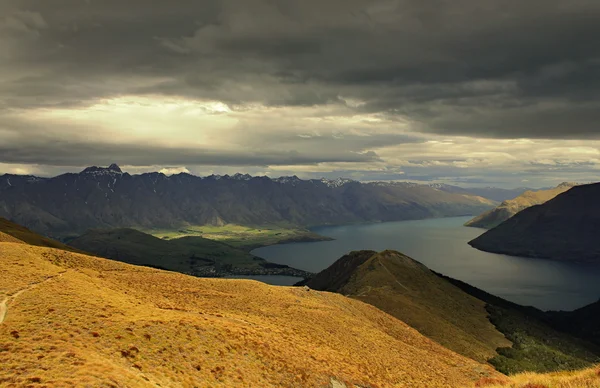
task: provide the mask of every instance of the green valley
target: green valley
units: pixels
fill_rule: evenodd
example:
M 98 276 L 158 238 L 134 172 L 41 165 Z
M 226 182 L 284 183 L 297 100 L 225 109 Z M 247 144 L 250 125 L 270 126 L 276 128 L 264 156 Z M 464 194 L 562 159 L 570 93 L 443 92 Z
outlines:
M 307 273 L 287 266 L 271 263 L 261 258 L 254 256 L 243 250 L 218 241 L 215 241 L 198 236 L 181 237 L 168 240 L 159 238 L 133 229 L 98 229 L 89 231 L 83 235 L 67 241 L 73 247 L 104 257 L 136 265 L 141 265 L 174 271 L 197 276 L 219 277 L 233 275 L 285 275 L 305 277 Z
M 209 225 L 193 226 L 171 229 L 148 229 L 143 231 L 161 239 L 170 240 L 193 236 L 204 237 L 202 238 L 223 242 L 234 247 L 249 251 L 258 247 L 291 242 L 323 241 L 330 240 L 330 238 L 316 234 L 308 230 L 291 226 L 247 226 L 231 224 L 219 226 Z

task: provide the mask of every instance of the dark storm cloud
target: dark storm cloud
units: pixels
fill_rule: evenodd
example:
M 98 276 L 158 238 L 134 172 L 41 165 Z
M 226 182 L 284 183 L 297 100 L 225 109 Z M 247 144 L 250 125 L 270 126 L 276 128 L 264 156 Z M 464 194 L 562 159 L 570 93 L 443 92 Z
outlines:
M 157 94 L 219 100 L 241 108 L 251 103 L 279 106 L 308 106 L 326 104 L 344 104 L 346 98 L 362 102 L 351 109 L 359 113 L 378 113 L 413 121 L 414 129 L 428 133 L 459 134 L 483 137 L 598 138 L 600 113 L 600 2 L 593 0 L 503 0 L 396 0 L 374 1 L 360 0 L 249 0 L 245 1 L 177 0 L 148 2 L 140 0 L 0 0 L 0 109 L 85 106 L 103 98 L 135 94 Z

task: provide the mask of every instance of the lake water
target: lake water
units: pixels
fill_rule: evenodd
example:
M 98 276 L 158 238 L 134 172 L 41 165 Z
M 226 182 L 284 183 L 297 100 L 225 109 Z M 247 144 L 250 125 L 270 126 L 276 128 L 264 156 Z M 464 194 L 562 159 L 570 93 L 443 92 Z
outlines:
M 291 286 L 305 279 L 301 277 L 288 276 L 274 275 L 236 275 L 234 276 L 229 276 L 226 278 L 233 279 L 247 279 L 260 281 L 268 284 L 282 286 Z
M 317 273 L 326 268 L 343 255 L 353 250 L 372 250 L 379 251 L 387 249 L 397 250 L 421 262 L 436 272 L 461 280 L 493 294 L 523 305 L 531 305 L 544 310 L 572 310 L 596 301 L 600 298 L 600 266 L 507 256 L 482 252 L 471 247 L 466 243 L 485 231 L 481 229 L 462 226 L 471 217 L 455 217 L 449 218 L 343 226 L 323 227 L 312 229 L 317 233 L 334 238 L 332 241 L 284 244 L 255 249 L 252 253 L 273 262 Z

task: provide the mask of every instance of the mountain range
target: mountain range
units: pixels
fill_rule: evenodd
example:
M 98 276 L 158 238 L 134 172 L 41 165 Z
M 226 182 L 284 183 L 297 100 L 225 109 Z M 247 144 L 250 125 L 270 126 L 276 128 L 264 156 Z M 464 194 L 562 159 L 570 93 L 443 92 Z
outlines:
M 554 188 L 538 190 L 536 191 L 528 190 L 515 198 L 503 201 L 499 206 L 480 215 L 465 223 L 465 226 L 476 227 L 490 229 L 500 224 L 524 209 L 536 205 L 544 203 L 549 200 L 577 185 L 576 183 L 564 182 Z
M 89 167 L 79 173 L 70 173 L 51 178 L 11 175 L 0 176 L 0 215 L 40 233 L 55 237 L 78 235 L 92 228 L 176 228 L 188 225 L 266 225 L 270 224 L 304 226 L 361 222 L 375 222 L 477 214 L 494 206 L 494 201 L 469 193 L 456 193 L 430 186 L 411 183 L 361 182 L 343 179 L 331 180 L 302 180 L 297 177 L 268 178 L 245 175 L 197 177 L 186 173 L 169 176 L 159 173 L 132 175 L 124 172 L 114 163 L 107 168 Z
M 569 261 L 600 262 L 600 239 L 598 239 L 598 230 L 600 230 L 600 206 L 598 200 L 600 196 L 600 183 L 576 186 L 548 201 L 543 204 L 527 208 L 468 243 L 479 250 L 518 256 L 553 259 Z

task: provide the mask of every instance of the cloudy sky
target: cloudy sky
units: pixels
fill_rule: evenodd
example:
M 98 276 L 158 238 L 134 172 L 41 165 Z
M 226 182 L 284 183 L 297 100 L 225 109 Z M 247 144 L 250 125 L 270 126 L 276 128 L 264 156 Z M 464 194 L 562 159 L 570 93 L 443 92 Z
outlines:
M 131 173 L 156 170 L 168 172 L 187 171 L 198 174 L 245 172 L 275 176 L 296 174 L 301 177 L 346 177 L 363 180 L 410 180 L 456 183 L 468 186 L 547 187 L 563 181 L 600 181 L 600 2 L 596 0 L 161 0 L 0 0 L 0 173 L 29 173 L 48 175 L 116 162 Z

